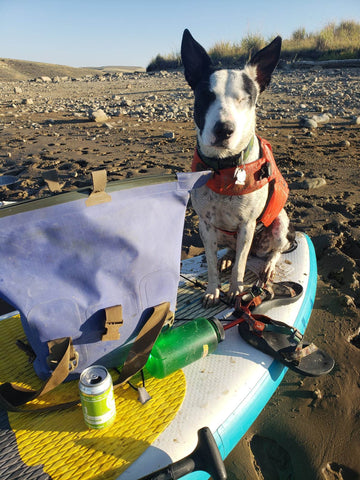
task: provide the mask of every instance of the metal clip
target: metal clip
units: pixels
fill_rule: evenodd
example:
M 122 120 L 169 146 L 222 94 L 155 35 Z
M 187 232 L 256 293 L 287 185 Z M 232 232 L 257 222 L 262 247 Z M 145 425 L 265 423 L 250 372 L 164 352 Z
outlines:
M 256 284 L 254 284 L 251 289 L 250 293 L 253 298 L 254 298 L 262 294 L 263 293 L 263 289 L 259 286 Z
M 72 350 L 71 355 L 72 353 L 69 363 L 69 372 L 70 372 L 74 371 L 77 367 L 79 363 L 79 354 L 76 350 Z
M 303 336 L 300 332 L 299 330 L 295 329 L 294 330 L 294 331 L 292 335 L 293 338 L 295 342 L 300 343 L 302 341 L 303 337 Z

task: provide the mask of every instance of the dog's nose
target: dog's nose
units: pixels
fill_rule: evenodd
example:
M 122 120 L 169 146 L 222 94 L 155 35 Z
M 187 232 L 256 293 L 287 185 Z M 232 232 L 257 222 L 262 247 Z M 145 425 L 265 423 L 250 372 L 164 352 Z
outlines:
M 235 129 L 235 125 L 231 122 L 225 122 L 218 121 L 215 125 L 213 131 L 214 134 L 216 139 L 216 143 L 220 143 L 229 138 L 234 133 Z

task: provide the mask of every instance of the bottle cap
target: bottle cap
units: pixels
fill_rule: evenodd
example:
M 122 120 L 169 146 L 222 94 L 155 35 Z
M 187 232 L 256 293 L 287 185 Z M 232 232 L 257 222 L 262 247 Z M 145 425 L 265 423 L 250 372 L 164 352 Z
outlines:
M 211 323 L 215 330 L 217 334 L 219 343 L 225 339 L 225 331 L 223 326 L 220 320 L 215 317 L 212 317 L 208 319 Z

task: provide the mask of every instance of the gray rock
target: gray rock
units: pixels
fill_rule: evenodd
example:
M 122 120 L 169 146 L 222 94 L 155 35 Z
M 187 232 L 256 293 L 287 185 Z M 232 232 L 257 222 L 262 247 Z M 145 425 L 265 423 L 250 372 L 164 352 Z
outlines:
M 295 182 L 295 184 L 293 184 L 294 188 L 304 189 L 305 190 L 309 190 L 319 188 L 327 184 L 326 179 L 322 177 L 318 177 L 316 178 L 307 178 L 301 182 Z
M 46 83 L 51 83 L 52 81 L 52 79 L 50 77 L 46 76 L 42 76 L 37 79 L 41 82 Z
M 312 118 L 317 124 L 322 123 L 328 123 L 330 120 L 330 116 L 326 113 L 324 113 L 320 115 L 314 115 Z
M 89 118 L 94 121 L 98 123 L 106 123 L 109 119 L 108 115 L 101 109 L 97 109 L 99 110 L 91 110 L 89 113 Z
M 316 177 L 318 178 L 307 178 L 301 182 L 300 181 L 301 187 L 299 187 L 305 190 L 312 190 L 315 188 L 319 188 L 324 186 L 325 184 L 326 186 L 326 182 L 325 178 L 321 177 Z
M 310 119 L 306 117 L 302 117 L 299 121 L 299 124 L 301 127 L 313 129 L 317 128 L 318 125 L 316 121 L 312 119 Z
M 173 132 L 165 132 L 163 135 L 164 138 L 171 140 L 171 139 L 175 139 L 175 133 Z

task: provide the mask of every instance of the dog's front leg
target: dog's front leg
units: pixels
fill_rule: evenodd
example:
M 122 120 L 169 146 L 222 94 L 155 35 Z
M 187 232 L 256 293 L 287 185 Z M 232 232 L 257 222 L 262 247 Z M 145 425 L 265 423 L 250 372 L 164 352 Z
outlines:
M 212 225 L 200 218 L 199 221 L 199 231 L 205 250 L 208 272 L 208 283 L 206 291 L 203 298 L 203 307 L 210 307 L 217 304 L 220 298 L 220 283 L 218 271 L 217 250 L 218 246 L 217 237 L 217 231 Z
M 228 294 L 228 300 L 232 303 L 237 295 L 241 293 L 243 289 L 243 284 L 247 261 L 250 250 L 252 244 L 256 226 L 256 221 L 249 221 L 243 224 L 242 224 L 238 231 L 236 242 L 236 255 L 234 264 L 232 269 L 230 286 Z

